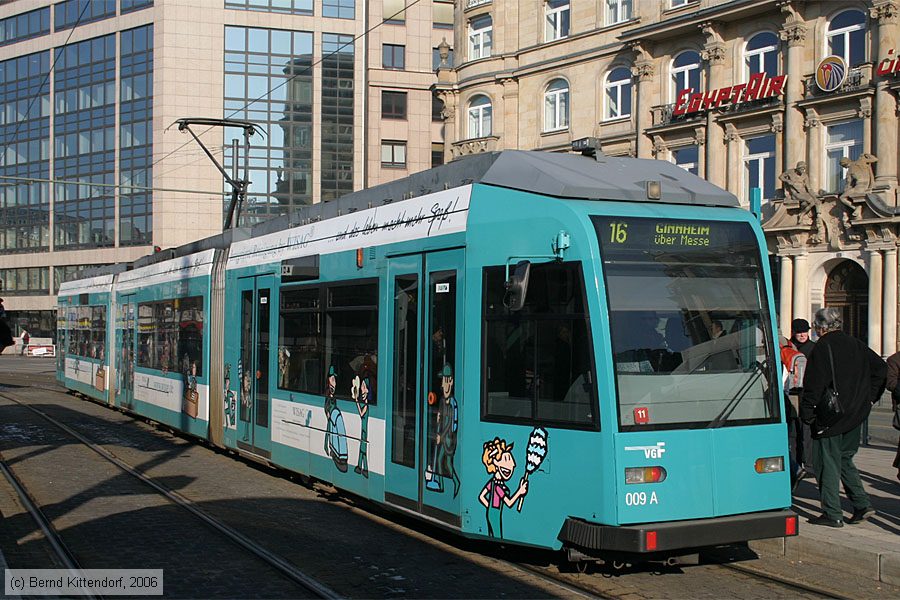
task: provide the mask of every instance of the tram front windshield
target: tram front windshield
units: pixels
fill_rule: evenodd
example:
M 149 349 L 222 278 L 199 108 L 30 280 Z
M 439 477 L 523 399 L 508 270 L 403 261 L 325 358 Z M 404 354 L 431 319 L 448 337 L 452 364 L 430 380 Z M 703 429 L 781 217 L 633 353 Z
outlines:
M 594 217 L 594 223 L 599 238 L 609 309 L 610 331 L 618 397 L 619 424 L 622 431 L 732 426 L 776 422 L 779 418 L 773 356 L 774 349 L 759 246 L 749 223 L 657 219 Z

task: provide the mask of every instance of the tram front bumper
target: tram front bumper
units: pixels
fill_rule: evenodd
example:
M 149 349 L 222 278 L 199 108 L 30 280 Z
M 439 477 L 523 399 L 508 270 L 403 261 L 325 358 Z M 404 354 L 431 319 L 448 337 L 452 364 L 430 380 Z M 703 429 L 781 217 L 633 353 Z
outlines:
M 636 553 L 640 554 L 702 548 L 760 539 L 795 536 L 799 529 L 797 516 L 792 510 L 780 510 L 703 519 L 618 526 L 597 524 L 571 517 L 567 518 L 557 537 L 566 546 L 587 551 Z

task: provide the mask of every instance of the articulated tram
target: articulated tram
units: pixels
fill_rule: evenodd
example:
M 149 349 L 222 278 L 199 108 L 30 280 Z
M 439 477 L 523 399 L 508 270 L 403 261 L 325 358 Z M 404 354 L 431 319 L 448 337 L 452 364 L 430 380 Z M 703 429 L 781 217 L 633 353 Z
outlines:
M 786 435 L 768 262 L 760 225 L 734 196 L 665 161 L 517 151 L 482 154 L 309 208 L 287 220 L 236 230 L 65 283 L 59 291 L 59 379 L 71 390 L 261 461 L 312 477 L 468 536 L 569 551 L 570 557 L 650 559 L 693 552 L 698 548 L 798 533 L 790 498 Z

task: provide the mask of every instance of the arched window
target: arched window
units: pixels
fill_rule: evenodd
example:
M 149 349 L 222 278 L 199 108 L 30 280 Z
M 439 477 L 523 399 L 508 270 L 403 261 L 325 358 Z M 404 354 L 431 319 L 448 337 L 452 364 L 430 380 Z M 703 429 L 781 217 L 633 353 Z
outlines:
M 827 48 L 829 55 L 836 55 L 844 59 L 848 67 L 856 66 L 866 61 L 866 15 L 860 10 L 846 10 L 835 16 L 828 25 L 827 42 Z
M 629 69 L 624 67 L 619 67 L 614 69 L 608 74 L 605 87 L 605 98 L 606 102 L 605 119 L 615 119 L 630 116 L 632 107 L 632 78 Z
M 568 82 L 562 79 L 557 79 L 550 82 L 544 94 L 544 131 L 551 131 L 560 130 L 568 128 L 569 114 L 569 89 Z
M 762 32 L 755 35 L 747 42 L 744 55 L 745 69 L 747 78 L 751 75 L 764 72 L 770 77 L 778 76 L 779 72 L 778 58 L 779 50 L 779 40 L 776 34 L 772 32 Z
M 490 99 L 484 95 L 477 95 L 469 101 L 468 114 L 468 136 L 470 139 L 490 136 L 492 132 L 492 107 Z
M 676 56 L 672 63 L 671 72 L 671 77 L 672 87 L 671 94 L 674 99 L 682 89 L 692 89 L 695 93 L 700 92 L 700 56 L 698 52 L 694 51 L 685 51 Z

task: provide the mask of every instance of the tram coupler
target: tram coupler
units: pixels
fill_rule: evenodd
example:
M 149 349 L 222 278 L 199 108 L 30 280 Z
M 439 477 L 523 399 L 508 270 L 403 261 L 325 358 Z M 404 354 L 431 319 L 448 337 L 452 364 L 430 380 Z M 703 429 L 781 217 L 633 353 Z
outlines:
M 586 554 L 575 548 L 567 547 L 566 550 L 568 562 L 575 564 L 585 562 L 604 562 L 602 559 Z

